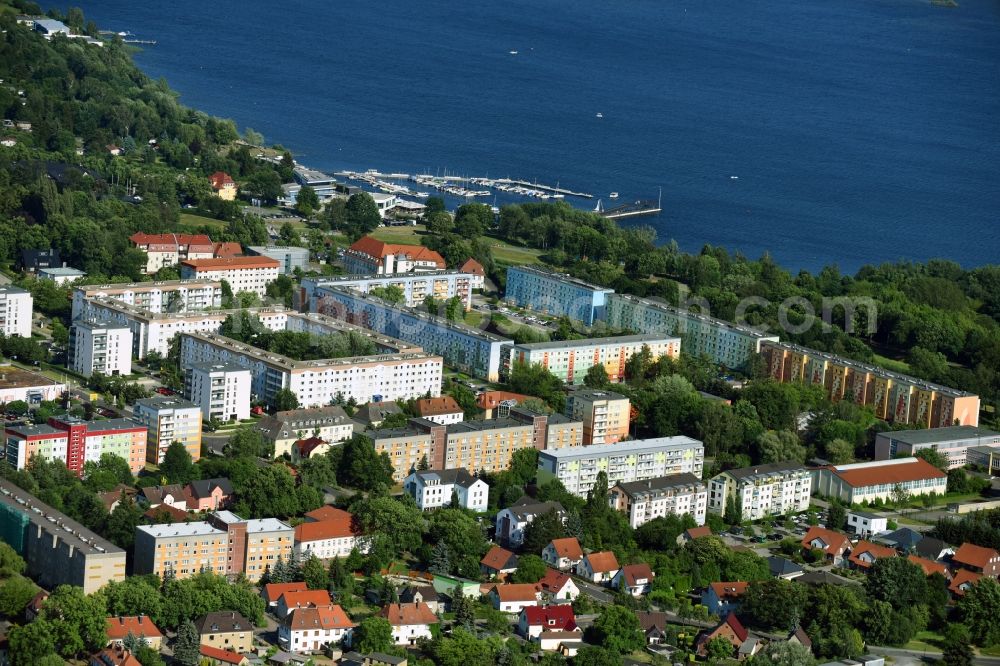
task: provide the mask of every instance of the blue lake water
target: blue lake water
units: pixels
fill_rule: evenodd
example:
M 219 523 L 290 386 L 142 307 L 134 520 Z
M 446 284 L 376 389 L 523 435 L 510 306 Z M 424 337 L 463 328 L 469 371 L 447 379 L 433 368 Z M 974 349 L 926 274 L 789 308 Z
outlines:
M 328 170 L 344 168 L 519 177 L 603 196 L 618 190 L 622 200 L 654 197 L 662 185 L 664 213 L 641 221 L 691 251 L 709 242 L 755 258 L 766 251 L 791 270 L 836 263 L 845 271 L 888 260 L 947 257 L 969 267 L 997 261 L 1000 248 L 1000 4 L 993 0 L 962 0 L 952 9 L 923 0 L 804 0 L 794 3 L 675 0 L 451 2 L 297 0 L 279 3 L 262 0 L 175 1 L 77 0 L 102 29 L 127 30 L 158 43 L 137 54 L 137 63 L 152 77 L 164 77 L 188 105 L 235 120 L 290 148 L 301 163 Z

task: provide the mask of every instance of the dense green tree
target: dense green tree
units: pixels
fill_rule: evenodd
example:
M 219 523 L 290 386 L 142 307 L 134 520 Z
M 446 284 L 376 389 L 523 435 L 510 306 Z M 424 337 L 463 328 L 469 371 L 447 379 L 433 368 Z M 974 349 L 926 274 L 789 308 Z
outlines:
M 366 192 L 361 192 L 350 195 L 345 207 L 345 229 L 351 238 L 356 238 L 371 232 L 381 224 L 381 220 L 376 203 L 370 194 Z
M 887 602 L 897 611 L 925 601 L 927 594 L 927 584 L 925 575 L 921 567 L 902 557 L 892 557 L 890 558 L 878 558 L 868 572 L 865 582 L 865 588 L 872 598 Z
M 970 644 L 970 637 L 968 628 L 964 625 L 956 623 L 951 623 L 945 629 L 945 636 L 942 648 L 942 658 L 940 662 L 943 666 L 971 666 L 974 662 L 974 653 Z
M 191 455 L 180 441 L 174 441 L 167 448 L 159 467 L 160 473 L 168 483 L 184 485 L 198 478 L 198 468 L 194 465 Z
M 56 653 L 56 641 L 51 624 L 44 620 L 37 619 L 24 625 L 12 627 L 8 635 L 9 645 L 9 656 L 11 664 L 38 664 Z
M 551 510 L 535 518 L 524 530 L 524 540 L 522 546 L 524 552 L 533 553 L 540 552 L 553 539 L 565 537 L 566 533 L 562 518 L 555 510 Z
M 601 646 L 614 653 L 623 655 L 643 648 L 645 642 L 637 616 L 632 610 L 618 605 L 611 605 L 603 608 L 594 622 L 591 633 L 592 637 L 589 641 Z
M 391 649 L 394 644 L 392 636 L 392 628 L 388 620 L 379 616 L 371 616 L 362 620 L 354 630 L 352 645 L 354 649 L 364 654 L 369 654 L 375 652 L 385 652 Z
M 774 463 L 788 461 L 803 463 L 807 454 L 806 449 L 800 442 L 798 437 L 794 432 L 785 430 L 779 431 L 772 430 L 763 433 L 756 441 L 760 451 L 760 463 Z
M 543 560 L 539 556 L 532 554 L 525 554 L 518 558 L 518 566 L 511 578 L 511 582 L 516 583 L 537 583 L 546 573 L 548 567 Z
M 995 620 L 1000 614 L 1000 583 L 991 578 L 982 578 L 963 595 L 958 602 L 958 611 L 963 623 L 967 626 L 973 643 L 977 645 L 986 647 L 1000 643 L 1000 627 Z
M 29 579 L 18 574 L 0 580 L 0 615 L 10 618 L 17 618 L 22 614 L 25 608 L 38 591 L 38 587 Z
M 188 620 L 179 627 L 173 647 L 173 653 L 175 662 L 184 666 L 196 666 L 200 660 L 200 637 L 193 622 Z
M 816 661 L 808 647 L 788 641 L 772 641 L 759 653 L 752 660 L 753 666 L 815 666 Z
M 299 406 L 299 402 L 295 393 L 290 389 L 279 389 L 274 396 L 274 408 L 278 411 L 287 411 L 297 409 Z
M 622 656 L 603 647 L 588 645 L 583 645 L 573 660 L 573 666 L 620 666 L 623 662 Z
M 328 588 L 329 580 L 329 576 L 327 568 L 315 555 L 311 555 L 303 564 L 302 569 L 303 579 L 310 590 L 322 590 Z
M 114 544 L 126 550 L 131 549 L 134 542 L 135 530 L 142 520 L 143 512 L 132 499 L 127 497 L 123 494 L 117 505 L 107 519 L 103 535 Z
M 251 458 L 260 456 L 269 457 L 272 453 L 265 443 L 262 432 L 254 426 L 243 426 L 236 430 L 230 437 L 225 448 L 226 455 L 232 458 L 247 457 Z
M 798 624 L 803 615 L 807 598 L 807 590 L 800 584 L 780 579 L 753 581 L 748 587 L 741 606 L 741 612 L 746 614 L 752 625 L 767 629 L 785 630 Z
M 370 439 L 361 435 L 356 435 L 343 444 L 341 460 L 337 475 L 338 480 L 344 485 L 354 488 L 370 491 L 383 491 L 392 485 L 394 468 L 387 455 L 377 453 Z
M 40 617 L 49 625 L 55 644 L 57 653 L 66 658 L 76 657 L 85 652 L 95 651 L 106 644 L 107 639 L 104 604 L 102 598 L 85 595 L 82 588 L 63 584 L 55 589 L 43 605 Z

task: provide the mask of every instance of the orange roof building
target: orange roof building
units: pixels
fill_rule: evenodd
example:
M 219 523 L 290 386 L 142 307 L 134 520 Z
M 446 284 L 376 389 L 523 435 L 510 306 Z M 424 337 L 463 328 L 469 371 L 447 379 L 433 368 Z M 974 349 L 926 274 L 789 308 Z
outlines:
M 957 571 L 949 586 L 949 591 L 956 596 L 961 597 L 984 576 L 983 575 L 964 569 Z
M 459 269 L 461 272 L 485 277 L 485 270 L 481 263 L 471 257 L 464 262 Z
M 619 571 L 620 566 L 614 553 L 610 551 L 603 551 L 599 552 L 593 552 L 585 555 L 576 568 L 576 574 L 592 582 L 610 582 Z
M 554 600 L 564 600 L 573 601 L 579 594 L 579 589 L 569 574 L 552 568 L 548 568 L 545 575 L 540 579 L 537 585 L 538 589 L 546 598 Z
M 850 540 L 842 533 L 816 526 L 812 526 L 800 541 L 804 550 L 822 550 L 826 559 L 840 565 L 844 557 L 845 552 L 849 550 L 851 545 Z
M 439 253 L 423 246 L 386 243 L 371 236 L 364 236 L 344 251 L 343 261 L 347 274 L 374 274 L 405 273 L 424 270 L 438 270 L 447 268 L 445 260 Z
M 283 620 L 278 629 L 279 642 L 293 652 L 310 652 L 322 650 L 329 645 L 339 643 L 349 636 L 355 625 L 338 604 L 329 607 L 309 608 L 300 608 L 293 611 Z
M 922 458 L 900 458 L 888 460 L 821 467 L 814 470 L 814 492 L 826 497 L 837 498 L 848 505 L 880 499 L 890 500 L 898 487 L 913 497 L 933 493 L 944 495 L 947 489 L 947 475 Z
M 541 556 L 544 561 L 551 566 L 564 570 L 576 567 L 583 558 L 583 552 L 578 540 L 574 537 L 568 537 L 552 540 L 543 550 Z
M 312 522 L 331 520 L 353 520 L 353 515 L 346 511 L 330 505 L 325 505 L 304 514 L 307 521 Z
M 952 576 L 951 572 L 944 563 L 935 561 L 915 555 L 909 555 L 907 558 L 908 561 L 921 567 L 925 575 L 929 576 L 935 573 L 939 573 L 947 579 L 951 580 Z
M 242 666 L 250 661 L 240 653 L 211 646 L 202 644 L 199 649 L 202 656 L 220 664 L 229 664 L 235 666 Z
M 532 396 L 505 391 L 485 391 L 477 396 L 477 406 L 484 411 L 487 419 L 492 418 L 494 410 L 496 410 L 505 402 L 512 401 L 516 405 L 532 398 Z
M 362 534 L 352 514 L 332 507 L 322 507 L 306 517 L 310 520 L 295 527 L 294 548 L 303 561 L 312 555 L 324 561 L 337 557 L 347 557 L 355 547 L 362 553 L 368 553 L 369 541 Z M 318 520 L 312 516 L 323 516 Z
M 511 573 L 517 569 L 518 563 L 518 558 L 514 553 L 499 546 L 493 546 L 484 556 L 480 562 L 481 569 L 484 575 L 489 576 L 499 576 L 505 574 Z
M 280 598 L 283 594 L 309 590 L 306 582 L 290 582 L 288 583 L 270 583 L 265 585 L 262 591 L 262 595 L 266 603 L 270 606 L 276 606 Z
M 210 182 L 217 195 L 222 199 L 228 201 L 235 200 L 237 192 L 237 185 L 230 175 L 221 171 L 217 171 L 209 177 Z
M 116 645 L 122 645 L 123 641 L 130 633 L 139 638 L 144 638 L 152 649 L 159 650 L 161 645 L 163 636 L 161 632 L 149 617 L 141 615 L 139 616 L 117 616 L 107 618 L 107 632 L 109 643 Z
M 996 578 L 1000 572 L 1000 553 L 993 549 L 979 546 L 969 543 L 963 543 L 956 551 L 952 557 L 952 561 L 966 569 L 990 577 Z
M 848 559 L 852 565 L 861 569 L 869 569 L 879 559 L 894 557 L 898 556 L 897 551 L 891 548 L 874 544 L 864 540 L 860 540 L 852 549 Z
M 501 584 L 495 586 L 489 594 L 495 608 L 508 613 L 518 613 L 526 607 L 538 605 L 538 600 L 540 593 L 537 584 Z
M 430 626 L 439 622 L 438 618 L 426 603 L 418 602 L 416 603 L 403 603 L 389 604 L 381 609 L 379 615 L 387 620 L 392 628 L 393 639 L 396 645 L 409 646 L 415 645 L 420 638 L 433 638 Z
M 188 234 L 176 233 L 148 234 L 139 232 L 130 236 L 129 240 L 135 248 L 144 251 L 147 255 L 147 263 L 144 272 L 148 274 L 154 273 L 163 268 L 172 267 L 185 260 L 210 258 L 214 256 L 215 244 L 209 236 L 202 234 Z
M 327 590 L 306 590 L 287 591 L 281 594 L 278 600 L 277 607 L 277 613 L 278 617 L 285 617 L 297 608 L 312 608 L 329 607 L 333 605 L 332 598 Z
M 415 408 L 420 417 L 442 425 L 460 422 L 464 420 L 464 411 L 453 397 L 449 395 L 443 395 L 438 397 L 422 398 L 415 401 Z

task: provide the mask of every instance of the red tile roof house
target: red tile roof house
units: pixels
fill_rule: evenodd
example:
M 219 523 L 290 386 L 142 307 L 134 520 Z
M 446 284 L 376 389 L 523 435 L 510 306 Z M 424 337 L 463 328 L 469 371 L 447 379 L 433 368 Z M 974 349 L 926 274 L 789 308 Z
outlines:
M 843 564 L 845 554 L 851 547 L 850 540 L 844 535 L 836 531 L 814 526 L 810 528 L 801 541 L 802 547 L 806 550 L 822 550 L 827 561 L 835 565 Z
M 706 630 L 700 633 L 696 641 L 696 653 L 701 656 L 706 656 L 706 646 L 708 642 L 716 638 L 723 638 L 727 640 L 732 644 L 734 653 L 747 640 L 749 633 L 736 616 L 735 613 L 730 613 L 721 623 L 711 630 Z
M 488 577 L 500 577 L 512 573 L 517 569 L 518 563 L 518 558 L 514 553 L 499 546 L 493 546 L 480 561 L 481 570 L 483 574 Z
M 517 630 L 518 634 L 528 640 L 537 639 L 543 632 L 552 631 L 579 631 L 571 604 L 560 604 L 541 607 L 535 606 L 523 608 L 519 615 Z
M 379 614 L 388 620 L 392 628 L 393 641 L 396 645 L 409 646 L 415 645 L 418 639 L 423 638 L 432 639 L 432 634 L 430 625 L 438 623 L 438 618 L 425 603 L 400 604 L 386 605 Z
M 489 595 L 493 605 L 498 610 L 513 614 L 518 614 L 526 607 L 538 605 L 538 599 L 540 595 L 537 585 L 533 584 L 502 584 L 496 586 L 490 591 Z
M 349 274 L 376 274 L 401 273 L 425 270 L 438 270 L 447 268 L 445 260 L 438 252 L 422 246 L 386 243 L 371 236 L 364 236 L 344 251 L 343 260 L 345 271 Z
M 742 596 L 746 593 L 748 582 L 736 581 L 738 582 L 717 582 L 711 583 L 702 596 L 702 604 L 707 607 L 709 614 L 719 617 L 723 617 L 738 610 L 740 606 Z
M 655 574 L 652 571 L 648 564 L 643 563 L 627 565 L 621 568 L 612 581 L 612 587 L 616 588 L 637 598 L 642 596 L 650 591 Z
M 414 406 L 420 417 L 436 423 L 444 425 L 464 421 L 464 411 L 453 397 L 445 395 L 439 397 L 423 398 L 416 400 Z
M 957 549 L 952 557 L 952 562 L 964 568 L 988 577 L 997 578 L 1000 573 L 1000 553 L 993 549 L 979 546 L 969 543 L 965 543 Z
M 864 570 L 870 569 L 878 559 L 893 557 L 897 557 L 899 553 L 894 549 L 870 543 L 862 539 L 854 546 L 848 559 L 852 566 L 859 569 Z
M 579 596 L 580 590 L 569 574 L 549 568 L 545 574 L 538 583 L 538 587 L 541 593 L 543 599 L 551 601 L 573 601 Z
M 142 666 L 138 659 L 132 655 L 130 651 L 121 647 L 109 647 L 91 656 L 88 662 L 88 666 Z
M 206 645 L 200 645 L 200 653 L 207 661 L 211 666 L 244 666 L 250 663 L 248 658 L 239 653 Z
M 982 578 L 982 575 L 965 569 L 962 569 L 957 571 L 949 586 L 949 591 L 957 597 L 965 596 L 963 595 Z
M 108 645 L 121 646 L 130 632 L 137 638 L 144 638 L 150 647 L 158 651 L 162 643 L 163 635 L 150 618 L 143 615 L 137 616 L 119 616 L 107 618 L 107 625 Z
M 237 191 L 237 185 L 230 175 L 221 171 L 212 174 L 209 178 L 212 187 L 216 192 L 218 196 L 224 200 L 231 201 L 235 199 Z
M 297 608 L 306 608 L 329 607 L 333 605 L 329 592 L 326 590 L 301 590 L 303 591 L 284 592 L 279 598 L 276 611 L 276 615 L 280 618 L 284 618 Z
M 935 561 L 915 555 L 909 555 L 907 558 L 909 562 L 920 566 L 926 576 L 930 576 L 934 573 L 938 573 L 945 577 L 949 582 L 952 578 L 952 573 L 944 563 Z
M 269 608 L 276 608 L 279 600 L 283 594 L 296 592 L 307 591 L 309 586 L 304 582 L 292 582 L 288 583 L 274 583 L 266 584 L 260 592 Z
M 349 512 L 337 510 L 340 512 L 327 519 L 302 523 L 295 527 L 295 542 L 293 547 L 303 562 L 313 555 L 322 560 L 328 560 L 338 557 L 347 557 L 355 547 L 360 553 L 367 553 L 370 548 L 370 540 L 361 533 L 359 524 Z
M 544 561 L 551 566 L 564 571 L 575 569 L 583 559 L 583 552 L 578 540 L 573 537 L 554 539 L 547 544 L 543 550 L 541 556 Z
M 591 582 L 598 583 L 610 583 L 620 568 L 616 557 L 612 551 L 603 551 L 586 554 L 577 567 L 577 575 Z
M 686 530 L 680 535 L 677 538 L 678 545 L 682 545 L 699 538 L 713 535 L 710 526 L 701 526 L 694 528 L 690 528 Z
M 355 625 L 338 604 L 328 608 L 304 608 L 296 609 L 279 623 L 278 636 L 281 647 L 292 652 L 315 652 L 340 643 L 346 639 L 349 643 Z

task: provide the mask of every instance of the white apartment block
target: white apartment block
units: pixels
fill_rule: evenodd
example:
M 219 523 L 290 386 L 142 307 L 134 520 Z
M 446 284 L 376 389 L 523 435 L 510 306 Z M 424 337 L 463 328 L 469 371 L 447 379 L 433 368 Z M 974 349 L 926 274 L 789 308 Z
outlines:
M 132 334 L 127 326 L 106 321 L 78 320 L 71 326 L 69 345 L 69 369 L 83 376 L 89 377 L 95 374 L 112 375 L 131 375 L 132 345 Z
M 489 381 L 498 381 L 502 357 L 502 347 L 513 344 L 512 340 L 504 338 L 412 308 L 393 305 L 375 297 L 355 291 L 330 287 L 325 290 L 326 313 L 366 327 L 378 332 L 419 346 L 431 353 L 440 354 L 447 365 Z
M 195 279 L 226 280 L 235 295 L 242 292 L 252 292 L 262 297 L 266 296 L 266 286 L 279 277 L 281 270 L 280 262 L 265 256 L 238 256 L 234 257 L 210 258 L 181 261 L 181 278 L 186 279 Z
M 626 514 L 630 525 L 634 529 L 656 518 L 670 515 L 681 516 L 687 514 L 691 515 L 699 526 L 705 524 L 708 495 L 707 488 L 700 478 L 688 473 L 617 484 L 610 491 L 610 502 L 612 507 Z
M 174 397 L 157 396 L 136 401 L 133 410 L 133 417 L 148 428 L 146 452 L 147 460 L 155 464 L 161 463 L 168 447 L 175 441 L 181 442 L 194 461 L 199 460 L 201 455 L 202 417 L 200 409 L 194 404 L 188 401 Z
M 326 406 L 339 397 L 348 400 L 352 398 L 359 403 L 377 402 L 385 400 L 405 400 L 429 394 L 435 396 L 440 394 L 443 366 L 442 357 L 422 352 L 405 352 L 346 358 L 297 361 L 281 355 L 264 351 L 222 336 L 207 334 L 181 334 L 181 365 L 184 370 L 200 363 L 234 364 L 250 370 L 251 379 L 251 396 L 271 405 L 278 390 L 289 389 L 296 394 L 300 407 Z
M 751 327 L 732 323 L 693 311 L 675 307 L 661 301 L 620 294 L 610 294 L 607 299 L 604 319 L 611 328 L 633 330 L 638 332 L 682 337 L 685 353 L 694 356 L 706 355 L 715 362 L 730 368 L 742 368 L 752 356 L 760 353 L 762 341 L 778 341 L 777 336 L 769 336 Z
M 194 363 L 186 368 L 184 394 L 198 410 L 201 419 L 208 421 L 215 419 L 222 421 L 239 421 L 249 418 L 251 402 L 251 374 L 249 369 L 233 363 L 208 363 Z
M 809 471 L 800 463 L 790 462 L 780 462 L 724 471 L 709 480 L 709 512 L 723 515 L 730 497 L 735 499 L 737 509 L 744 520 L 758 520 L 768 516 L 801 512 L 808 509 L 812 487 L 812 478 Z
M 75 287 L 73 293 L 72 318 L 76 319 L 82 316 L 84 302 L 93 299 L 109 299 L 154 313 L 169 312 L 188 312 L 212 308 L 220 308 L 222 304 L 222 290 L 220 280 L 189 280 L 163 281 L 140 283 L 127 283 L 96 285 L 83 285 Z
M 704 449 L 702 442 L 683 436 L 675 436 L 591 446 L 577 447 L 539 451 L 539 483 L 552 478 L 559 479 L 568 491 L 584 498 L 592 488 L 599 472 L 605 472 L 608 478 L 608 486 L 678 474 L 689 473 L 700 478 L 703 469 Z
M 466 310 L 471 308 L 472 291 L 482 282 L 482 277 L 457 270 L 438 270 L 417 273 L 398 273 L 371 275 L 352 275 L 325 277 L 308 277 L 302 279 L 298 307 L 314 312 L 326 312 L 325 296 L 328 288 L 350 289 L 366 294 L 377 288 L 397 287 L 402 290 L 404 297 L 403 304 L 409 307 L 420 306 L 429 295 L 442 302 L 457 296 L 462 299 Z
M 416 471 L 404 480 L 404 491 L 412 496 L 421 510 L 428 510 L 450 505 L 453 493 L 456 497 L 460 507 L 481 513 L 487 510 L 489 487 L 482 479 L 474 476 L 464 469 L 449 469 L 447 470 L 434 470 Z
M 32 295 L 25 289 L 9 285 L 0 287 L 0 331 L 6 336 L 18 336 L 27 338 L 31 337 L 33 301 Z
M 506 348 L 504 367 L 507 372 L 517 363 L 528 365 L 541 365 L 562 381 L 571 385 L 582 384 L 590 368 L 597 365 L 603 366 L 610 381 L 617 382 L 624 380 L 626 362 L 647 347 L 655 360 L 665 356 L 675 359 L 679 357 L 681 346 L 681 338 L 643 334 L 637 335 L 519 344 Z

